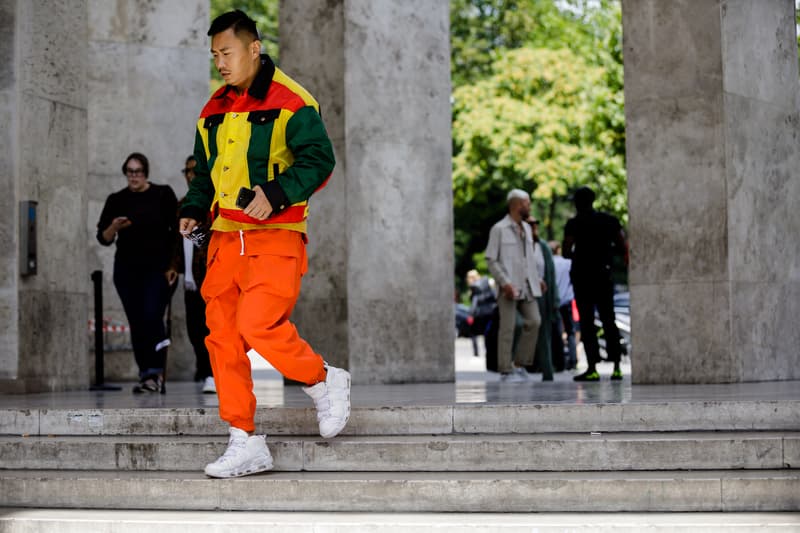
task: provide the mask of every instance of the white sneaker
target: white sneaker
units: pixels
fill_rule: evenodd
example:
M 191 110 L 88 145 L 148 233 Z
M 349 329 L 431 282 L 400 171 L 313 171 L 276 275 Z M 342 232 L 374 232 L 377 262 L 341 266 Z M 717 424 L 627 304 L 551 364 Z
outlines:
M 522 381 L 530 381 L 531 377 L 526 368 L 522 367 L 514 367 L 514 373 L 522 378 Z
M 243 476 L 265 471 L 273 468 L 273 461 L 266 444 L 264 435 L 248 436 L 247 432 L 237 428 L 231 427 L 228 447 L 222 456 L 205 467 L 205 474 L 211 477 L 222 478 L 227 478 Z
M 217 393 L 215 383 L 213 376 L 208 376 L 210 377 L 205 378 L 202 388 L 202 393 L 207 394 L 213 394 Z
M 319 423 L 320 435 L 324 438 L 331 438 L 337 435 L 345 427 L 350 415 L 350 388 L 351 380 L 349 372 L 326 364 L 327 374 L 326 380 L 309 387 L 304 387 L 303 391 L 311 397 L 317 409 L 317 418 Z
M 516 371 L 511 371 L 513 372 L 501 374 L 500 379 L 501 382 L 510 383 L 522 383 L 528 381 L 523 377 Z

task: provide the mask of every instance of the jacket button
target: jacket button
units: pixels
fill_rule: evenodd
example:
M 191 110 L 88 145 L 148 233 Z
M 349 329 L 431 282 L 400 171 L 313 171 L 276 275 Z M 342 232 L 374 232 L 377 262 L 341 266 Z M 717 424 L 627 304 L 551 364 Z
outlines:
M 238 116 L 238 113 L 232 113 L 232 117 L 235 118 L 239 117 Z
M 223 166 L 223 171 L 228 171 L 230 167 L 226 166 Z
M 226 195 L 226 193 L 222 192 L 220 192 L 220 197 L 225 197 Z
M 235 142 L 233 139 L 228 139 L 228 144 L 231 144 Z

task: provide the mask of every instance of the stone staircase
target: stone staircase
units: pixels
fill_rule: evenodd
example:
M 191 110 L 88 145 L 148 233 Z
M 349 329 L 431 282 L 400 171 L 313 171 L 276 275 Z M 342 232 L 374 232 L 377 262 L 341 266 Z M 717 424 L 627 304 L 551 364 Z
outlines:
M 330 441 L 318 437 L 313 408 L 260 408 L 256 426 L 265 433 L 276 464 L 273 472 L 232 480 L 208 479 L 201 468 L 225 449 L 226 429 L 213 409 L 0 409 L 0 504 L 5 508 L 201 511 L 226 510 L 261 511 L 401 513 L 552 512 L 800 511 L 800 401 L 750 401 L 599 404 L 457 405 L 355 408 L 345 433 Z

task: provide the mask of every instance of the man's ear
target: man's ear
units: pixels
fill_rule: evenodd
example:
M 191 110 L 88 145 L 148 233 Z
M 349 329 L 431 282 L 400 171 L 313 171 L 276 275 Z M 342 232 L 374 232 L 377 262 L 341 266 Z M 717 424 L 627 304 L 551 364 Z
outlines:
M 256 57 L 260 57 L 261 51 L 261 41 L 259 40 L 254 40 L 251 44 L 251 53 L 254 58 Z

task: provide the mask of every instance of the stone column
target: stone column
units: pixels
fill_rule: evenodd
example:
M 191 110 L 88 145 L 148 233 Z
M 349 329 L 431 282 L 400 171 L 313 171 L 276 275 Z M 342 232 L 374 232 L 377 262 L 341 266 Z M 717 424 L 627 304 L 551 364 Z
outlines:
M 800 378 L 800 327 L 800 253 L 796 236 L 800 218 L 797 201 L 800 196 L 800 159 L 797 148 L 800 119 L 798 112 L 798 60 L 793 1 L 703 0 L 664 2 L 660 0 L 623 0 L 627 153 L 630 211 L 633 378 L 636 383 L 712 383 Z
M 309 90 L 321 103 L 322 115 L 335 146 L 338 165 L 328 187 L 312 198 L 309 223 L 310 271 L 293 317 L 302 333 L 331 363 L 349 367 L 356 383 L 386 383 L 454 380 L 453 331 L 453 232 L 452 209 L 449 53 L 449 3 L 445 0 L 332 0 L 294 0 L 280 2 L 280 66 Z
M 0 392 L 32 392 L 68 389 L 87 385 L 87 308 L 90 283 L 84 250 L 85 243 L 87 150 L 87 10 L 85 1 L 0 0 L 0 46 L 4 59 L 0 70 L 0 233 L 3 252 L 0 266 Z M 37 273 L 23 277 L 20 265 L 21 228 L 20 219 L 20 201 L 37 201 Z
M 179 199 L 185 194 L 186 184 L 181 172 L 186 157 L 193 152 L 196 119 L 209 95 L 209 43 L 206 34 L 209 24 L 209 0 L 89 0 L 88 62 L 89 66 L 89 161 L 88 216 L 84 224 L 88 227 L 89 270 L 101 269 L 104 273 L 104 316 L 126 325 L 126 318 L 112 281 L 114 246 L 108 248 L 99 245 L 95 237 L 97 221 L 107 196 L 127 185 L 120 168 L 126 156 L 135 151 L 145 154 L 150 162 L 150 182 L 171 185 Z M 195 369 L 195 357 L 186 335 L 183 290 L 180 285 L 172 300 L 172 344 L 168 358 L 168 379 L 191 379 Z M 111 379 L 136 379 L 136 366 L 131 351 L 106 353 L 106 375 Z M 117 335 L 116 343 L 126 340 L 125 336 Z

